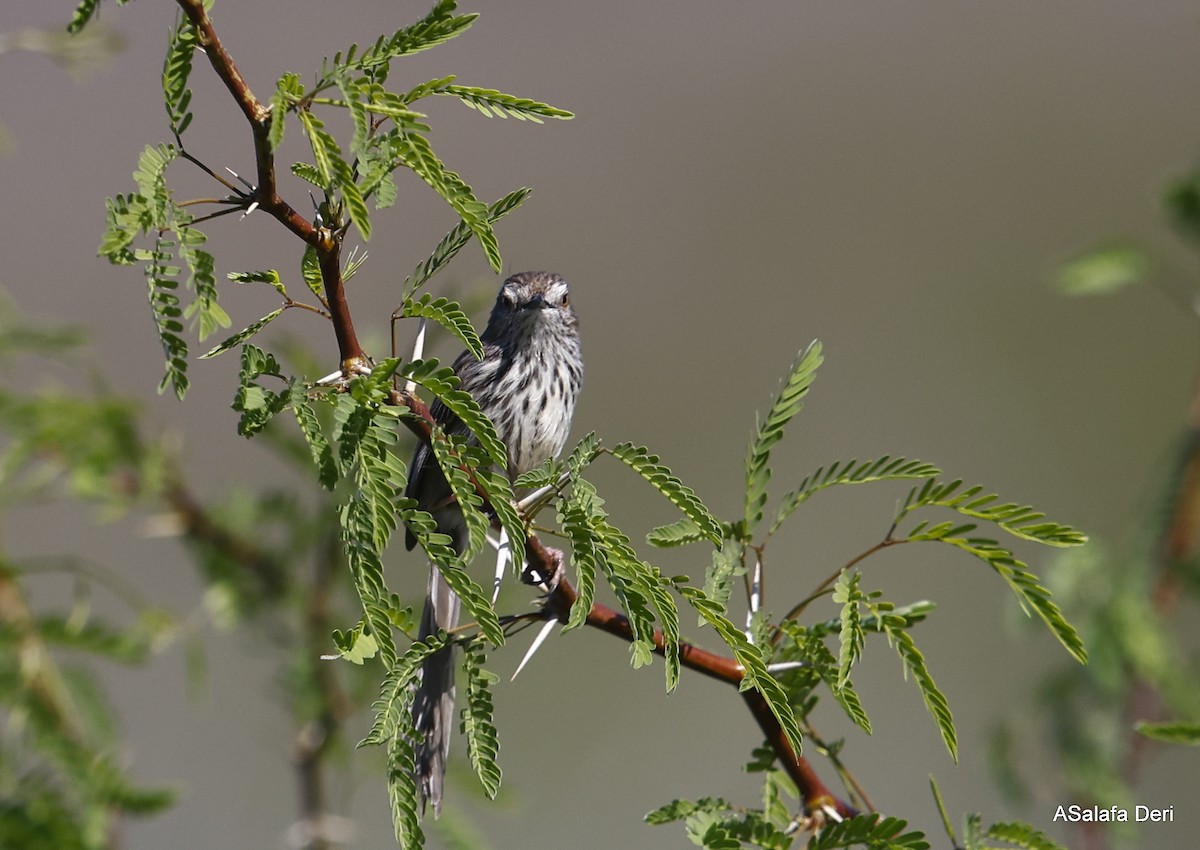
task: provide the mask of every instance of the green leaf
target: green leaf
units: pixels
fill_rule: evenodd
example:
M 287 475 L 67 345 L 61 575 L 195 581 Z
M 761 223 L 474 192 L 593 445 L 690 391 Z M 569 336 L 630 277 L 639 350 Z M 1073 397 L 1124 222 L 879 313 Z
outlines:
M 210 253 L 194 246 L 207 240 L 205 236 L 192 228 L 181 227 L 176 230 L 180 238 L 180 254 L 188 266 L 189 272 L 188 287 L 195 292 L 195 300 L 184 310 L 184 317 L 193 319 L 193 327 L 201 342 L 221 328 L 230 326 L 231 321 L 227 313 L 218 304 L 214 267 L 216 258 Z
M 984 538 L 956 536 L 955 532 L 969 531 L 973 526 L 954 527 L 947 523 L 929 528 L 915 528 L 907 538 L 914 541 L 932 540 L 946 543 L 983 561 L 1003 578 L 1017 597 L 1023 611 L 1028 615 L 1034 611 L 1073 657 L 1082 664 L 1087 661 L 1087 652 L 1076 630 L 1065 618 L 1047 590 L 1023 562 L 1015 558 L 1012 552 L 997 545 L 995 541 Z
M 1052 840 L 1043 833 L 1028 824 L 1020 822 L 1002 822 L 991 825 L 984 833 L 986 837 L 1004 841 L 1024 850 L 1066 850 L 1066 848 Z
M 728 538 L 723 541 L 721 548 L 713 551 L 711 564 L 706 572 L 704 591 L 709 598 L 726 610 L 733 588 L 733 578 L 745 575 L 746 571 L 743 560 L 745 552 L 743 543 L 734 539 Z
M 717 813 L 729 810 L 733 808 L 732 804 L 721 798 L 706 797 L 694 802 L 677 799 L 648 813 L 643 817 L 646 823 L 654 825 L 661 825 L 682 820 L 698 812 L 706 812 Z
M 462 714 L 462 729 L 467 739 L 468 755 L 489 799 L 494 799 L 501 783 L 501 771 L 497 762 L 499 743 L 493 715 L 493 702 L 490 689 L 499 679 L 493 674 L 483 669 L 486 658 L 480 641 L 471 641 L 464 646 L 464 665 L 467 683 L 467 698 Z
M 758 691 L 776 718 L 793 749 L 797 754 L 801 752 L 802 737 L 800 728 L 786 694 L 776 679 L 768 672 L 761 649 L 749 642 L 744 633 L 727 618 L 722 607 L 712 600 L 700 588 L 685 586 L 678 590 L 708 624 L 712 626 L 733 652 L 744 673 L 742 690 L 751 687 Z
M 299 100 L 304 95 L 304 87 L 298 74 L 289 72 L 281 76 L 272 95 L 271 102 L 271 122 L 268 132 L 268 142 L 272 153 L 277 152 L 283 140 L 285 129 L 287 112 L 291 105 Z
M 672 691 L 677 686 L 679 670 L 679 625 L 678 612 L 673 598 L 665 588 L 668 583 L 657 569 L 638 558 L 626 536 L 608 521 L 597 500 L 593 500 L 588 521 L 598 540 L 598 550 L 604 554 L 597 562 L 629 616 L 635 639 L 631 645 L 631 661 L 636 668 L 650 663 L 655 646 L 653 620 L 649 610 L 651 605 L 657 613 L 662 635 L 667 691 Z
M 402 289 L 405 299 L 409 298 L 449 262 L 467 243 L 474 234 L 474 230 L 465 222 L 459 222 L 439 243 L 430 257 L 420 264 L 404 282 Z M 521 205 L 533 190 L 522 188 L 508 194 L 488 207 L 486 215 L 489 223 L 493 224 Z
M 392 632 L 392 623 L 388 612 L 389 600 L 384 579 L 378 539 L 387 536 L 380 531 L 379 512 L 371 494 L 359 491 L 338 509 L 342 544 L 367 625 L 378 646 L 381 659 L 390 669 L 397 663 L 397 653 Z
M 503 469 L 507 467 L 506 449 L 496 432 L 494 426 L 482 411 L 473 397 L 459 388 L 459 380 L 450 367 L 441 367 L 436 359 L 426 361 L 420 360 L 408 362 L 399 370 L 400 377 L 411 380 L 433 393 L 454 413 L 475 437 L 492 462 Z
M 332 187 L 334 170 L 331 152 L 331 147 L 336 149 L 336 143 L 330 135 L 323 130 L 324 122 L 309 110 L 299 110 L 298 116 L 309 140 L 314 157 L 314 162 L 319 178 L 318 187 L 329 191 Z
M 75 9 L 71 20 L 67 27 L 67 31 L 72 34 L 80 32 L 91 20 L 95 15 L 99 7 L 100 0 L 80 0 Z
M 325 189 L 324 180 L 318 168 L 310 163 L 300 162 L 291 164 L 290 171 L 296 176 L 308 182 L 318 188 Z
M 439 428 L 435 427 L 430 444 L 435 458 L 463 513 L 469 535 L 469 542 L 466 551 L 449 563 L 436 562 L 443 579 L 457 595 L 476 621 L 484 635 L 496 646 L 504 644 L 504 635 L 491 602 L 480 586 L 472 580 L 463 567 L 472 560 L 484 546 L 488 522 L 481 512 L 482 502 L 467 474 L 460 465 L 465 458 L 471 458 L 471 447 L 466 446 L 462 440 L 448 437 Z M 482 465 L 481 458 L 474 458 L 475 462 L 468 465 L 477 468 Z
M 694 521 L 689 518 L 685 517 L 674 522 L 652 529 L 647 535 L 647 542 L 657 547 L 664 548 L 677 547 L 705 539 L 704 535 Z
M 958 846 L 958 842 L 947 810 L 941 794 L 940 789 L 932 773 L 929 778 L 931 790 L 944 830 L 952 845 Z
M 600 441 L 595 432 L 589 432 L 576 446 L 567 458 L 565 465 L 572 483 L 576 481 L 585 469 L 600 453 Z
M 407 318 L 419 317 L 433 320 L 446 329 L 462 342 L 477 360 L 482 359 L 484 354 L 483 346 L 470 320 L 458 303 L 443 297 L 432 300 L 430 294 L 425 294 L 420 300 L 415 302 L 410 297 L 404 300 L 402 315 Z
M 319 483 L 327 490 L 333 490 L 338 478 L 338 473 L 329 442 L 322 430 L 316 414 L 307 396 L 307 391 L 303 385 L 293 380 L 290 390 L 290 403 L 305 441 L 309 448 L 313 463 L 317 470 Z
M 409 108 L 404 97 L 375 86 L 371 88 L 369 99 L 363 102 L 364 109 L 372 113 L 391 119 L 399 129 L 423 132 L 428 132 L 431 128 L 421 121 L 426 116 Z
M 863 814 L 838 822 L 827 823 L 811 839 L 805 850 L 832 850 L 860 845 L 868 846 L 874 850 L 928 850 L 930 845 L 922 833 L 914 831 L 903 833 L 908 823 L 901 819 L 873 813 Z
M 749 537 L 762 519 L 771 472 L 768 466 L 771 449 L 782 438 L 785 426 L 800 412 L 805 397 L 823 360 L 820 341 L 813 341 L 796 359 L 774 404 L 761 424 L 748 450 L 746 465 L 745 532 Z
M 851 668 L 861 658 L 865 637 L 863 626 L 860 616 L 860 606 L 867 601 L 859 586 L 861 575 L 858 571 L 851 572 L 843 571 L 836 581 L 832 601 L 841 605 L 840 619 L 838 671 L 836 686 L 840 689 L 847 685 Z
M 941 471 L 937 467 L 915 459 L 895 458 L 886 455 L 871 461 L 837 461 L 826 467 L 821 467 L 805 478 L 797 488 L 784 496 L 768 533 L 773 535 L 787 518 L 804 502 L 815 493 L 835 485 L 868 483 L 885 480 L 928 478 L 939 475 Z
M 212 349 L 200 356 L 200 359 L 208 359 L 216 356 L 232 348 L 241 344 L 255 335 L 276 318 L 281 315 L 285 308 L 281 307 L 269 313 L 247 327 L 233 335 Z
M 339 170 L 339 186 L 352 222 L 355 226 L 364 242 L 369 240 L 372 232 L 369 211 L 361 191 L 355 182 L 348 166 L 342 161 L 343 168 Z
M 452 0 L 439 0 L 427 15 L 417 23 L 404 27 L 387 37 L 381 36 L 374 45 L 366 50 L 356 59 L 351 59 L 355 51 L 353 46 L 347 53 L 346 62 L 340 62 L 340 54 L 335 58 L 334 65 L 340 69 L 360 69 L 368 72 L 374 80 L 381 82 L 386 78 L 388 67 L 392 59 L 426 50 L 462 34 L 476 18 L 478 14 L 454 15 L 457 4 Z
M 574 117 L 573 113 L 532 100 L 513 96 L 492 89 L 446 84 L 432 91 L 433 94 L 456 96 L 465 104 L 477 110 L 486 117 L 496 117 L 505 118 L 511 116 L 520 120 L 529 120 L 540 124 L 543 117 L 562 119 L 570 119 Z
M 614 456 L 629 466 L 660 492 L 694 522 L 704 536 L 716 546 L 721 546 L 723 534 L 719 522 L 691 489 L 687 487 L 665 467 L 660 465 L 658 456 L 649 453 L 646 448 L 626 442 L 617 445 L 610 450 Z
M 1169 743 L 1196 746 L 1200 745 L 1200 724 L 1185 722 L 1149 722 L 1143 721 L 1135 724 L 1135 731 L 1148 738 Z
M 370 123 L 367 111 L 361 99 L 363 86 L 355 85 L 344 75 L 338 75 L 336 82 L 351 116 L 353 127 L 353 133 L 350 148 L 351 153 L 356 154 L 365 150 L 370 133 Z
M 931 714 L 953 759 L 957 762 L 957 737 L 952 715 L 945 697 L 938 688 L 926 666 L 923 655 L 916 646 L 908 632 L 898 628 L 886 628 L 885 632 L 902 660 L 907 671 L 911 673 L 921 693 L 924 703 Z
M 872 725 L 857 693 L 849 679 L 842 681 L 840 677 L 840 662 L 824 644 L 818 635 L 809 635 L 800 650 L 802 657 L 810 662 L 821 678 L 829 687 L 836 700 L 848 717 L 867 734 L 872 734 Z
M 151 146 L 147 145 L 139 157 L 138 164 L 133 176 L 141 194 L 155 206 L 150 224 L 154 226 L 164 226 L 169 225 L 166 208 L 170 201 L 170 193 L 166 185 L 164 175 L 166 167 L 178 156 L 178 151 L 174 146 L 168 145 Z
M 380 695 L 371 707 L 376 717 L 369 732 L 356 746 L 360 747 L 382 745 L 395 738 L 402 729 L 409 713 L 414 688 L 418 680 L 422 664 L 435 653 L 446 646 L 449 640 L 444 631 L 420 641 L 415 641 L 398 660 L 393 663 L 381 686 Z
M 183 328 L 181 320 L 182 314 L 177 293 L 178 283 L 175 279 L 181 270 L 176 266 L 170 264 L 170 250 L 174 243 L 161 235 L 155 242 L 155 247 L 148 255 L 145 271 L 148 287 L 149 301 L 165 359 L 165 374 L 158 388 L 161 394 L 168 385 L 172 387 L 177 398 L 182 400 L 188 388 L 187 365 L 188 348 L 181 335 Z
M 336 140 L 324 128 L 324 123 L 308 110 L 300 110 L 299 117 L 309 138 L 320 186 L 327 191 L 340 190 L 351 221 L 355 225 L 364 241 L 369 241 L 371 233 L 369 213 L 361 191 L 355 181 L 353 170 L 344 158 Z
M 113 198 L 106 199 L 106 227 L 98 253 L 116 265 L 131 265 L 137 260 L 131 247 L 136 236 L 150 225 L 149 205 L 146 198 L 137 194 L 119 195 Z
M 455 172 L 449 170 L 435 154 L 425 137 L 416 133 L 400 132 L 392 140 L 392 151 L 401 163 L 411 169 L 448 203 L 479 241 L 491 267 L 498 274 L 502 269 L 502 263 L 487 206 L 477 199 L 471 187 Z
M 287 298 L 287 292 L 278 272 L 273 269 L 250 272 L 232 272 L 227 274 L 227 278 L 232 282 L 239 284 L 244 284 L 258 282 L 266 283 L 276 290 L 283 297 Z
M 174 28 L 170 35 L 168 50 L 164 62 L 162 78 L 166 109 L 173 134 L 178 137 L 186 130 L 192 119 L 192 114 L 188 109 L 192 95 L 187 85 L 192 66 L 192 59 L 197 42 L 195 30 L 189 21 L 179 14 Z
M 1015 537 L 1056 547 L 1070 547 L 1082 545 L 1088 541 L 1086 535 L 1068 526 L 1053 522 L 1044 522 L 1045 514 L 1035 510 L 1031 507 L 1012 503 L 993 504 L 999 497 L 995 494 L 980 495 L 984 489 L 978 485 L 960 491 L 961 479 L 943 483 L 929 481 L 922 488 L 911 491 L 898 517 L 898 520 L 917 508 L 929 506 L 949 508 L 963 515 L 992 522 Z
M 1150 270 L 1150 260 L 1142 249 L 1126 245 L 1096 248 L 1064 264 L 1057 273 L 1056 283 L 1059 290 L 1066 294 L 1075 296 L 1108 294 L 1144 281 L 1148 278 Z
M 944 523 L 930 527 L 921 522 L 908 533 L 908 540 L 935 540 L 951 545 L 985 562 L 1002 577 L 1017 596 L 1023 610 L 1036 612 L 1067 650 L 1081 663 L 1086 663 L 1087 653 L 1078 634 L 1025 563 L 1017 559 L 1011 551 L 986 538 L 965 537 L 975 526 Z M 963 515 L 990 521 L 1016 537 L 1058 547 L 1078 546 L 1087 540 L 1083 534 L 1065 525 L 1043 521 L 1045 515 L 1029 507 L 1008 503 L 993 506 L 996 495 L 978 495 L 983 488 L 976 486 L 960 492 L 961 480 L 941 483 L 930 480 L 911 491 L 897 514 L 897 523 L 918 508 L 932 506 L 949 508 Z
M 577 491 L 571 498 L 564 500 L 559 509 L 559 524 L 571 543 L 571 563 L 575 569 L 577 598 L 573 605 L 564 631 L 574 629 L 583 625 L 593 605 L 595 590 L 595 578 L 603 553 L 598 547 L 597 534 L 591 524 L 592 512 L 586 508 L 587 501 Z M 591 488 L 589 482 L 581 482 L 577 490 Z
M 350 662 L 360 666 L 368 659 L 376 657 L 378 650 L 378 644 L 375 639 L 366 629 L 366 623 L 365 619 L 359 622 L 348 634 L 335 629 L 332 634 L 332 638 L 339 651 L 340 657 Z
M 485 492 L 496 516 L 507 536 L 511 561 L 517 568 L 525 562 L 527 526 L 515 507 L 516 499 L 507 475 L 485 465 L 480 465 L 475 470 L 476 480 Z
M 301 274 L 307 286 L 314 295 L 324 303 L 324 285 L 323 276 L 320 268 L 319 259 L 316 248 L 308 244 L 302 258 Z
M 542 465 L 520 475 L 512 482 L 515 489 L 536 489 L 556 485 L 563 473 L 565 466 L 563 462 L 549 457 Z
M 633 637 L 631 644 L 631 662 L 636 668 L 650 663 L 656 647 L 654 612 L 660 624 L 667 690 L 676 688 L 679 672 L 679 620 L 677 606 L 668 588 L 671 584 L 656 568 L 638 558 L 627 536 L 609 521 L 601 500 L 591 482 L 578 478 L 568 497 L 559 501 L 559 521 L 572 543 L 572 561 L 578 572 L 578 598 L 572 608 L 566 629 L 576 628 L 584 622 L 592 606 L 596 571 L 601 571 L 628 617 Z
M 395 838 L 401 850 L 421 850 L 424 846 L 424 834 L 421 827 L 421 813 L 419 809 L 416 775 L 415 756 L 411 741 L 415 739 L 415 730 L 407 728 L 392 738 L 388 745 L 388 788 Z

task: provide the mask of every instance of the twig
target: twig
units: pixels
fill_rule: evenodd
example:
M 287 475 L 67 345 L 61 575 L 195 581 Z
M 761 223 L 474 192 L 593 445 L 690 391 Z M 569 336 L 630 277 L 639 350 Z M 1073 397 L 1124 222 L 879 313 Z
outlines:
M 790 609 L 781 620 L 781 624 L 791 621 L 799 617 L 811 602 L 827 593 L 829 588 L 838 578 L 842 574 L 870 556 L 890 546 L 910 542 L 906 540 L 894 538 L 891 535 L 895 528 L 894 524 L 888 534 L 883 540 L 860 553 L 828 576 L 825 580 L 818 584 L 810 594 Z M 772 640 L 772 646 L 777 645 L 784 633 L 778 629 Z
M 341 236 L 328 226 L 315 226 L 279 196 L 274 156 L 269 139 L 271 120 L 285 120 L 283 115 L 275 116 L 252 92 L 232 58 L 220 40 L 201 0 L 176 0 L 196 32 L 198 44 L 208 58 L 213 68 L 241 109 L 251 128 L 256 161 L 257 183 L 250 195 L 257 205 L 317 251 L 326 295 L 337 340 L 343 373 L 350 374 L 366 367 L 368 360 L 357 337 L 345 296 L 340 263 Z M 242 192 L 229 184 L 238 195 Z

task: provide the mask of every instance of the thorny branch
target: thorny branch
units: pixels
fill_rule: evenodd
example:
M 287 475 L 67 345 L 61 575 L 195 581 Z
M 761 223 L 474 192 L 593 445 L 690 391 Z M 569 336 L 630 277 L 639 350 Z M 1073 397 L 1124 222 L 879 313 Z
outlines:
M 741 695 L 783 767 L 797 785 L 808 813 L 816 813 L 831 808 L 842 818 L 855 816 L 857 809 L 831 793 L 805 758 L 794 751 L 778 721 L 758 691 L 748 690 Z M 679 647 L 680 666 L 735 687 L 740 686 L 745 673 L 733 658 L 713 653 L 682 641 Z M 617 611 L 598 603 L 593 605 L 585 621 L 588 626 L 607 633 L 627 642 L 633 642 L 634 636 L 629 620 Z M 432 416 L 420 398 L 398 391 L 392 397 L 392 402 L 407 406 L 414 415 L 402 418 L 419 440 L 428 441 L 431 435 Z M 561 578 L 545 600 L 546 615 L 565 622 L 578 594 L 566 578 Z M 556 558 L 534 533 L 529 533 L 526 543 L 526 555 L 531 567 L 542 576 L 552 576 L 560 569 Z M 664 642 L 661 630 L 654 629 L 655 654 L 664 655 Z M 487 505 L 488 495 L 477 485 L 477 491 Z
M 348 375 L 365 368 L 368 360 L 358 340 L 345 296 L 340 264 L 340 234 L 307 221 L 278 195 L 274 159 L 268 138 L 271 120 L 284 120 L 282 115 L 276 116 L 253 94 L 213 27 L 201 0 L 176 0 L 196 31 L 199 44 L 250 124 L 256 153 L 257 185 L 252 195 L 259 207 L 285 225 L 290 231 L 317 250 L 344 373 Z M 797 784 L 809 814 L 832 810 L 842 817 L 854 816 L 857 810 L 829 792 L 806 759 L 792 749 L 783 731 L 762 696 L 753 690 L 743 693 L 743 698 L 785 769 Z M 713 654 L 684 642 L 680 646 L 680 665 L 736 687 L 745 675 L 732 658 Z M 595 603 L 587 617 L 586 624 L 627 641 L 634 639 L 627 618 L 612 609 Z M 406 392 L 395 392 L 392 401 L 407 406 L 414 415 L 402 419 L 419 439 L 429 441 L 433 419 L 422 400 Z M 571 584 L 562 578 L 546 600 L 547 615 L 564 619 L 578 596 Z M 527 553 L 531 566 L 543 575 L 555 574 L 557 563 L 535 534 L 528 535 Z M 663 653 L 662 632 L 655 630 L 656 652 Z
M 366 367 L 367 358 L 357 338 L 345 296 L 341 267 L 341 235 L 324 226 L 318 226 L 304 218 L 278 194 L 274 155 L 268 138 L 271 122 L 284 119 L 284 115 L 275 115 L 254 95 L 218 36 L 201 0 L 176 0 L 197 33 L 198 44 L 208 58 L 216 73 L 238 104 L 251 127 L 256 160 L 257 184 L 251 195 L 256 204 L 317 251 L 327 299 L 338 343 L 342 370 L 348 376 Z

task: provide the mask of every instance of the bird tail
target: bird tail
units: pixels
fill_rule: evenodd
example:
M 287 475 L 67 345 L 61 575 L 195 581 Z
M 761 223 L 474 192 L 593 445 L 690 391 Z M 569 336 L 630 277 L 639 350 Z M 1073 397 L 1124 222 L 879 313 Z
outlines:
M 417 736 L 415 743 L 415 763 L 418 797 L 423 813 L 427 803 L 432 803 L 435 815 L 440 814 L 444 778 L 454 714 L 455 680 L 454 648 L 451 643 L 424 660 L 414 698 L 412 713 Z M 461 601 L 445 581 L 437 567 L 431 562 L 426 596 L 419 636 L 421 640 L 437 634 L 440 630 L 451 631 L 458 625 Z

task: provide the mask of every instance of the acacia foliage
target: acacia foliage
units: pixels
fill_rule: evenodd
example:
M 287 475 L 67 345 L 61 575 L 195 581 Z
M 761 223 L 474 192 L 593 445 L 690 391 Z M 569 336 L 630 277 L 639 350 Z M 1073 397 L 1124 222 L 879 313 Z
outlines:
M 284 302 L 207 351 L 210 358 L 238 348 L 242 359 L 234 400 L 240 435 L 257 436 L 285 419 L 298 428 L 310 459 L 313 484 L 334 494 L 345 563 L 362 612 L 331 636 L 336 653 L 351 664 L 379 664 L 375 721 L 361 744 L 384 747 L 396 840 L 407 849 L 424 845 L 413 775 L 412 685 L 425 658 L 450 641 L 462 644 L 468 691 L 463 720 L 471 763 L 487 795 L 494 796 L 501 782 L 491 676 L 483 667 L 486 651 L 503 646 L 507 627 L 524 619 L 498 610 L 471 568 L 493 526 L 504 529 L 516 564 L 535 522 L 570 541 L 566 575 L 579 592 L 565 629 L 586 625 L 597 593 L 606 587 L 628 620 L 631 664 L 642 668 L 661 655 L 668 692 L 679 683 L 685 646 L 680 608 L 691 608 L 702 636 L 737 661 L 739 687 L 760 697 L 786 741 L 755 762 L 765 775 L 762 809 L 708 801 L 657 810 L 653 823 L 686 817 L 691 838 L 707 847 L 788 847 L 806 825 L 809 847 L 869 846 L 919 848 L 927 845 L 900 820 L 872 814 L 840 821 L 819 818 L 821 802 L 786 783 L 777 760 L 804 750 L 813 708 L 828 695 L 866 732 L 871 720 L 852 683 L 855 671 L 877 635 L 892 648 L 926 704 L 952 758 L 958 746 L 951 710 L 912 634 L 933 607 L 926 604 L 897 605 L 865 587 L 864 556 L 887 546 L 921 542 L 953 546 L 991 567 L 1079 661 L 1085 660 L 1082 643 L 1030 569 L 1010 549 L 973 533 L 980 522 L 1025 543 L 1064 547 L 1082 544 L 1083 535 L 1028 508 L 941 480 L 939 469 L 922 461 L 888 457 L 823 465 L 782 497 L 765 532 L 763 522 L 772 493 L 772 453 L 802 409 L 825 355 L 816 341 L 799 352 L 746 450 L 743 506 L 736 517 L 723 519 L 650 448 L 586 436 L 565 461 L 551 461 L 515 484 L 539 489 L 536 499 L 517 505 L 512 483 L 492 470 L 504 467 L 505 449 L 492 425 L 450 369 L 434 360 L 393 356 L 344 367 L 339 380 L 324 382 L 290 369 L 258 336 L 293 307 L 329 315 L 341 309 L 333 288 L 362 268 L 362 257 L 330 270 L 314 239 L 297 253 L 300 276 L 315 304 L 296 301 L 287 275 L 273 269 L 226 274 L 231 283 L 269 285 Z M 408 168 L 448 204 L 457 221 L 405 283 L 394 321 L 433 322 L 479 356 L 479 335 L 460 303 L 418 292 L 472 239 L 495 271 L 503 267 L 494 224 L 525 201 L 529 190 L 517 189 L 489 205 L 433 152 L 428 116 L 416 107 L 429 96 L 452 96 L 487 117 L 570 118 L 570 112 L 543 103 L 442 77 L 409 87 L 391 88 L 393 62 L 463 35 L 477 16 L 459 13 L 454 0 L 439 0 L 423 19 L 326 59 L 310 85 L 297 72 L 282 73 L 270 97 L 265 150 L 256 135 L 260 165 L 279 152 L 290 125 L 304 134 L 312 157 L 289 168 L 320 192 L 316 224 L 340 241 L 355 235 L 365 243 L 380 229 L 376 214 L 398 203 L 394 172 Z M 115 264 L 142 264 L 166 366 L 163 384 L 182 399 L 188 387 L 188 329 L 202 340 L 231 321 L 219 303 L 215 261 L 191 211 L 175 198 L 165 175 L 180 158 L 196 162 L 181 140 L 192 121 L 189 82 L 197 47 L 198 0 L 178 0 L 186 10 L 172 34 L 162 77 L 172 143 L 146 146 L 135 175 L 137 191 L 111 199 L 101 253 Z M 760 593 L 771 538 L 812 496 L 838 486 L 918 480 L 871 550 L 815 585 L 812 594 L 781 614 L 766 609 Z M 680 512 L 678 520 L 648 532 L 649 546 L 696 547 L 696 560 L 709 565 L 701 579 L 666 575 L 614 520 L 590 471 L 607 457 L 624 465 Z M 472 624 L 416 642 L 410 609 L 389 586 L 385 566 L 399 525 L 404 524 L 462 599 Z M 402 424 L 424 434 L 464 514 L 469 542 L 460 556 L 427 513 L 408 497 Z M 470 438 L 442 431 L 400 386 L 416 386 L 457 414 Z M 251 186 L 222 202 L 248 212 L 260 201 Z M 350 117 L 351 132 L 339 140 L 324 115 L 341 110 Z M 85 0 L 72 26 L 84 26 L 100 3 Z M 733 592 L 740 577 L 748 589 L 744 599 Z M 185 269 L 187 298 L 178 284 Z

